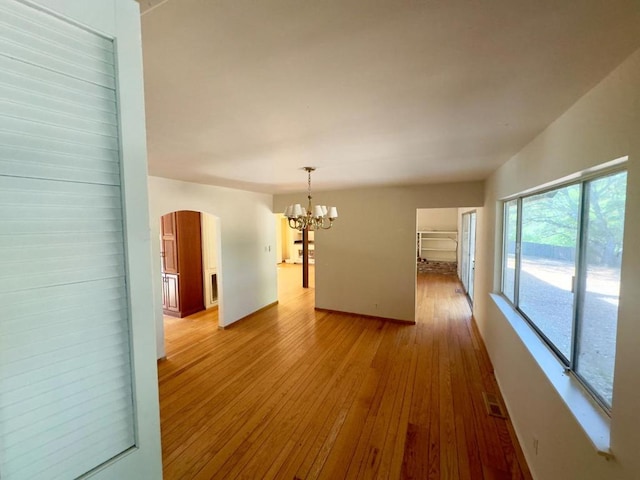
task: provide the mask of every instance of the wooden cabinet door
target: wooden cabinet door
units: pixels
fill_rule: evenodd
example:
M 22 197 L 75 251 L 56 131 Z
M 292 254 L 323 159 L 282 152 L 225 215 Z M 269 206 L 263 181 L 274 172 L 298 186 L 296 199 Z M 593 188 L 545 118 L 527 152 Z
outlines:
M 180 308 L 178 287 L 178 276 L 176 275 L 168 274 L 164 276 L 163 287 L 163 302 L 164 310 L 169 313 L 179 312 Z
M 161 220 L 161 243 L 162 271 L 165 273 L 170 273 L 175 274 L 179 272 L 178 267 L 178 251 L 176 225 L 177 225 L 175 212 L 163 216 Z
M 165 314 L 183 317 L 195 313 L 204 309 L 204 301 L 202 263 L 201 228 L 200 213 L 193 211 L 179 211 L 164 215 L 161 219 L 161 245 L 163 284 L 163 307 Z
M 179 308 L 181 317 L 190 315 L 204 309 L 203 274 L 202 256 L 201 227 L 200 213 L 193 211 L 178 211 L 176 215 L 176 227 L 178 256 L 179 290 L 180 298 Z
M 163 235 L 171 235 L 175 237 L 176 233 L 176 212 L 172 212 L 161 217 L 161 227 Z

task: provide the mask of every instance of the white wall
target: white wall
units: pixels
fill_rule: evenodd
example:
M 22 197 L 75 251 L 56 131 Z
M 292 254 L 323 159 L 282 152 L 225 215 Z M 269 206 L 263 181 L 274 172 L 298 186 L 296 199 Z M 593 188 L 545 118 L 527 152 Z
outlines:
M 217 282 L 220 282 L 220 275 L 217 270 L 220 238 L 219 234 L 218 219 L 212 215 L 205 213 L 201 215 L 201 239 L 203 267 L 203 282 L 204 304 L 207 309 L 218 305 L 218 301 L 212 299 L 212 292 L 213 288 L 212 281 L 212 275 L 216 275 Z
M 343 190 L 314 193 L 314 203 L 338 206 L 339 216 L 332 229 L 315 233 L 315 280 L 316 307 L 388 318 L 411 322 L 415 321 L 416 243 L 416 208 L 456 208 L 462 206 L 481 206 L 484 194 L 482 181 L 465 183 L 429 185 L 417 187 L 396 187 Z M 303 193 L 294 195 L 279 195 L 274 197 L 274 209 L 281 212 L 287 204 L 300 202 L 304 197 Z
M 486 186 L 485 215 L 486 229 L 479 239 L 478 247 L 484 254 L 477 266 L 476 318 L 488 349 L 503 393 L 531 469 L 536 479 L 640 479 L 640 413 L 640 349 L 638 343 L 640 336 L 640 251 L 637 247 L 640 230 L 640 50 L 635 53 L 526 147 L 492 175 Z M 487 294 L 499 291 L 501 211 L 499 199 L 593 167 L 625 155 L 629 155 L 627 203 L 615 375 L 614 395 L 611 419 L 611 449 L 616 458 L 608 462 L 600 456 L 510 324 Z M 534 434 L 540 441 L 537 455 L 532 448 Z
M 275 221 L 277 250 L 276 255 L 276 259 L 277 263 L 293 263 L 297 256 L 297 246 L 294 245 L 294 239 L 298 234 L 298 232 L 290 228 L 286 219 L 283 214 L 279 213 L 274 215 Z
M 417 210 L 417 231 L 428 230 L 444 230 L 457 231 L 457 215 L 458 209 L 454 208 L 431 208 L 427 209 L 421 208 Z
M 422 208 L 417 210 L 417 231 L 449 231 L 458 232 L 457 217 L 458 208 L 432 208 L 426 209 Z M 430 238 L 428 234 L 423 242 L 422 250 L 416 254 L 424 259 L 431 261 L 439 261 L 456 262 L 458 249 L 455 242 L 456 238 L 454 235 L 444 235 L 440 234 Z M 428 248 L 439 249 L 448 249 L 452 251 L 428 250 Z M 444 237 L 438 241 L 438 237 Z
M 217 267 L 221 275 L 219 283 L 219 325 L 224 327 L 277 300 L 277 275 L 275 251 L 275 227 L 271 195 L 171 180 L 157 177 L 149 177 L 149 207 L 153 257 L 159 259 L 159 220 L 162 215 L 173 211 L 192 210 L 211 214 L 219 218 L 221 245 Z M 158 358 L 165 356 L 163 325 L 160 262 L 153 261 L 154 280 L 157 351 Z
M 283 251 L 284 251 L 283 242 L 283 224 L 284 218 L 282 214 L 275 214 L 274 216 L 276 237 L 276 263 L 282 263 L 285 257 Z

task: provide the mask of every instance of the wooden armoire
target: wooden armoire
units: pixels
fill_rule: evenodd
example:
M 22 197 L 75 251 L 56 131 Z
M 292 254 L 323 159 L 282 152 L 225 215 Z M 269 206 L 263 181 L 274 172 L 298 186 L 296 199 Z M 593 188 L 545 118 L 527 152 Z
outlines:
M 163 310 L 166 315 L 184 317 L 205 309 L 204 308 L 203 281 L 200 213 L 192 211 L 180 211 L 161 216 L 161 248 L 163 299 Z

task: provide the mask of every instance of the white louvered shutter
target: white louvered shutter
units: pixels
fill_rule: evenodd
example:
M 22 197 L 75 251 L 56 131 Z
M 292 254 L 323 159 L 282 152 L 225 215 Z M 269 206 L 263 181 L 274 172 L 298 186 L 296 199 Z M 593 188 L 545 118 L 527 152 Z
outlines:
M 129 322 L 120 173 L 114 41 L 15 0 L 0 0 L 0 479 L 73 479 L 95 468 L 135 445 Z

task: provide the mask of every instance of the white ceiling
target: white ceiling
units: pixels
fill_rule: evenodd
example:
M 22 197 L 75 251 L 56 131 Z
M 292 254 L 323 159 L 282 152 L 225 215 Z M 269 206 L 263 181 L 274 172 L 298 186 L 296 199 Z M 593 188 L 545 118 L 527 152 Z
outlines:
M 402 185 L 483 179 L 527 143 L 640 46 L 640 2 L 636 0 L 314 0 L 141 0 L 149 162 L 151 175 L 272 193 L 305 190 L 307 174 L 299 169 L 306 165 L 319 167 L 313 177 L 314 190 L 380 185 Z

